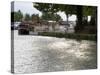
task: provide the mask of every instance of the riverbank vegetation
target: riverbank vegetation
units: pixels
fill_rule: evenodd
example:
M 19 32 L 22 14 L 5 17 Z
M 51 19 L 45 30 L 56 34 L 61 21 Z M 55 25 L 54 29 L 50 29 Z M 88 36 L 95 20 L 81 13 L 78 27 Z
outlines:
M 39 17 L 35 20 L 37 20 L 37 23 L 33 25 L 38 25 L 38 26 L 42 23 L 38 21 L 44 20 L 48 22 L 49 20 L 58 22 L 61 21 L 62 21 L 62 16 L 61 16 L 58 14 L 56 13 L 60 12 L 64 12 L 66 16 L 66 20 L 67 24 L 69 21 L 69 17 L 73 15 L 77 15 L 76 16 L 75 24 L 76 22 L 74 29 L 75 32 L 73 33 L 68 33 L 56 32 L 54 31 L 54 27 L 55 23 L 52 27 L 53 31 L 52 29 L 52 32 L 39 32 L 39 35 L 48 36 L 58 37 L 62 38 L 60 37 L 75 39 L 93 40 L 96 40 L 97 38 L 97 6 L 91 6 L 75 5 L 60 4 L 44 3 L 33 3 L 33 7 L 35 8 L 43 14 L 40 17 L 39 14 L 33 14 L 29 15 L 27 12 L 24 16 L 23 14 L 20 10 L 17 12 L 12 12 L 11 15 L 11 22 L 22 21 L 24 17 L 24 21 L 30 21 L 34 22 L 34 20 L 35 22 L 34 17 Z M 88 21 L 88 17 L 90 17 L 90 21 Z M 34 31 L 34 26 L 33 28 L 33 33 Z M 66 26 L 69 24 L 64 25 Z
M 96 41 L 97 37 L 97 35 L 95 34 L 82 34 L 76 33 L 78 34 L 72 33 L 65 33 L 51 32 L 39 32 L 38 35 L 47 36 L 57 37 L 62 38 L 67 38 L 71 39 L 84 40 L 89 40 Z

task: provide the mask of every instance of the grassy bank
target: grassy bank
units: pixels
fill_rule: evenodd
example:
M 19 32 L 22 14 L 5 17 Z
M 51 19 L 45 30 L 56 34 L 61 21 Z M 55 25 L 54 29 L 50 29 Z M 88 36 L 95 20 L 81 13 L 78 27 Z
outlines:
M 91 40 L 96 41 L 97 39 L 97 35 L 95 34 L 82 34 L 68 33 L 64 33 L 50 32 L 39 32 L 39 35 L 45 36 L 49 36 L 63 38 L 67 38 L 71 39 L 84 40 Z

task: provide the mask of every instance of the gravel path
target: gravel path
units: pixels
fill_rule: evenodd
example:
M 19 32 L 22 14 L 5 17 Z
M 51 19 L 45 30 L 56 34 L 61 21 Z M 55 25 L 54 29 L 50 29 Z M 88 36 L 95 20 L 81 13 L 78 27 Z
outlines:
M 91 69 L 95 69 L 97 67 L 96 52 L 96 42 L 92 41 L 85 41 L 87 40 L 78 41 L 69 39 L 59 38 L 51 37 L 37 36 L 23 35 L 18 35 L 16 30 L 15 32 L 14 30 L 14 38 L 15 36 L 14 43 L 14 72 L 17 73 L 26 73 L 43 72 L 60 71 L 77 70 Z

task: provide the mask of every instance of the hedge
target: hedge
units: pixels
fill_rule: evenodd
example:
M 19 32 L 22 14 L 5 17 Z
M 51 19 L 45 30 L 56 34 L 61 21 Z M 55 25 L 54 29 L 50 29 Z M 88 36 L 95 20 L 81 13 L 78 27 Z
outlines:
M 51 32 L 39 32 L 38 35 L 47 36 L 49 36 L 61 38 L 67 38 L 81 40 L 92 40 L 96 41 L 97 39 L 97 35 L 95 34 L 83 34 L 69 33 L 65 33 Z

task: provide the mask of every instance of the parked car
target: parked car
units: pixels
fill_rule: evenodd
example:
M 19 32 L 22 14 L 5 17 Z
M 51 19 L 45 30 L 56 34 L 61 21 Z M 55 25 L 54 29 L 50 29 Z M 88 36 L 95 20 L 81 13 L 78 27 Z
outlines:
M 19 25 L 20 25 L 21 22 L 12 22 L 11 25 L 11 30 L 17 30 Z

